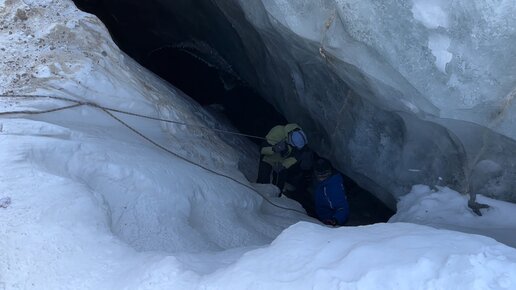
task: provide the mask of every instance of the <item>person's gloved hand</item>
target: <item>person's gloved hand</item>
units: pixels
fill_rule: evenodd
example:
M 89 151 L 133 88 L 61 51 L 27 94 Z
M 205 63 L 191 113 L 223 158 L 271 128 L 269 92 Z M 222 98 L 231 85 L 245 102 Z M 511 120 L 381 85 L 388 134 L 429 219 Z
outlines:
M 280 141 L 272 146 L 272 148 L 273 152 L 278 153 L 283 157 L 284 157 L 284 155 L 288 153 L 288 147 L 286 142 L 284 141 Z
M 278 163 L 280 162 L 276 163 L 272 166 L 272 168 L 274 172 L 278 173 L 285 169 L 285 168 L 282 163 Z

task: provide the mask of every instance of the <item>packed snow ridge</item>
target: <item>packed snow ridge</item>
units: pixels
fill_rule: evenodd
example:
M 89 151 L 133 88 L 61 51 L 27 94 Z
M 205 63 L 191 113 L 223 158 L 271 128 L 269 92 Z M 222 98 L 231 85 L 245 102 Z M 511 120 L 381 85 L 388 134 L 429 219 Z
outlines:
M 390 223 L 359 227 L 328 228 L 298 213 L 277 208 L 264 201 L 257 192 L 284 207 L 300 210 L 299 204 L 285 198 L 275 198 L 274 186 L 252 184 L 246 181 L 256 167 L 256 154 L 247 140 L 223 138 L 212 131 L 117 114 L 118 118 L 175 154 L 153 145 L 98 108 L 81 106 L 42 115 L 21 114 L 1 116 L 0 128 L 0 289 L 240 289 L 244 288 L 285 289 L 341 288 L 346 289 L 382 288 L 387 289 L 455 288 L 472 289 L 512 289 L 516 287 L 516 253 L 513 233 L 515 205 L 481 196 L 479 200 L 492 206 L 481 219 L 465 208 L 466 197 L 446 187 L 415 186 L 400 202 L 400 210 Z M 2 52 L 0 86 L 2 95 L 43 95 L 69 98 L 127 111 L 212 127 L 220 124 L 193 101 L 143 68 L 119 51 L 98 19 L 79 11 L 67 0 L 8 0 L 0 2 L 0 41 Z M 67 101 L 38 97 L 1 96 L 0 112 L 27 110 L 38 111 L 71 105 Z M 493 237 L 488 229 L 500 229 Z

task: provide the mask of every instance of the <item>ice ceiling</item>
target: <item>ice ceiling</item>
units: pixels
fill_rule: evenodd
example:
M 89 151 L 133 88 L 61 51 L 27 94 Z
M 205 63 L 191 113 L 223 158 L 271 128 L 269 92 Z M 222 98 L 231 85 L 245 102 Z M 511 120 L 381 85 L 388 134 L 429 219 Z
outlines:
M 516 153 L 515 106 L 513 100 L 516 95 L 516 51 L 512 48 L 516 40 L 516 7 L 513 0 L 465 0 L 459 1 L 429 0 L 297 0 L 207 0 L 101 1 L 82 1 L 85 6 L 95 4 L 103 10 L 105 21 L 122 47 L 140 61 L 162 47 L 179 48 L 194 55 L 218 70 L 223 81 L 229 87 L 234 79 L 242 79 L 249 83 L 292 122 L 297 122 L 308 131 L 311 146 L 321 155 L 331 159 L 338 168 L 393 208 L 397 197 L 407 192 L 413 184 L 449 186 L 463 193 L 472 192 L 516 202 Z

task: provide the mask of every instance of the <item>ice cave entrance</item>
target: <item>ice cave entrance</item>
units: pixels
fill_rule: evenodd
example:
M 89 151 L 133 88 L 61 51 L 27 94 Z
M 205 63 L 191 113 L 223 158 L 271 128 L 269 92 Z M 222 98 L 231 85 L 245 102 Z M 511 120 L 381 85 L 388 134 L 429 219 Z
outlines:
M 256 136 L 265 136 L 270 128 L 279 124 L 286 124 L 288 121 L 247 84 L 236 79 L 231 79 L 231 76 L 224 76 L 224 73 L 205 62 L 193 52 L 178 48 L 163 46 L 147 54 L 144 62 L 145 66 L 189 95 L 202 105 L 223 114 L 240 132 Z M 395 213 L 373 195 L 360 187 L 351 178 L 345 177 L 345 183 L 351 210 L 349 225 L 361 225 L 387 221 Z M 303 205 L 307 212 L 311 212 L 311 205 L 312 201 L 308 198 L 300 196 L 289 196 Z M 258 144 L 262 141 L 255 139 L 250 139 Z
M 141 64 L 184 92 L 206 108 L 218 114 L 223 114 L 240 132 L 257 136 L 265 136 L 270 128 L 279 124 L 286 124 L 287 120 L 270 104 L 265 101 L 257 92 L 236 75 L 221 68 L 221 62 L 217 63 L 217 59 L 205 54 L 202 47 L 191 45 L 194 41 L 184 41 L 182 46 L 171 44 L 153 34 L 150 27 L 134 22 L 127 22 L 113 14 L 112 7 L 101 1 L 75 0 L 76 5 L 82 10 L 94 14 L 102 20 L 110 32 L 113 39 L 122 50 Z M 395 213 L 388 207 L 372 194 L 360 187 L 351 179 L 344 175 L 344 179 L 350 210 L 349 225 L 362 225 L 385 222 Z M 307 198 L 293 196 L 289 196 L 302 204 L 309 213 L 313 202 Z M 122 15 L 134 15 L 130 7 L 120 8 Z M 250 139 L 259 145 L 260 140 Z M 134 33 L 135 28 L 138 32 Z

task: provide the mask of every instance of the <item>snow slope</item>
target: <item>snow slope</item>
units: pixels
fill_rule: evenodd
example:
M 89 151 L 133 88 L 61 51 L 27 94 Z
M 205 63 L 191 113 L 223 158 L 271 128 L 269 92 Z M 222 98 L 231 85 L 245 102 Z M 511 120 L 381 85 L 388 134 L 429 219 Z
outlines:
M 364 227 L 331 229 L 295 212 L 282 210 L 265 202 L 250 188 L 201 168 L 151 144 L 97 108 L 84 106 L 49 114 L 4 116 L 0 120 L 0 200 L 11 199 L 0 207 L 0 289 L 260 289 L 366 288 L 409 289 L 428 288 L 507 289 L 516 288 L 516 250 L 485 237 L 403 223 L 381 224 Z M 0 16 L 8 27 L 0 30 L 0 44 L 7 51 L 0 67 L 2 93 L 58 95 L 93 102 L 120 109 L 212 127 L 216 121 L 180 92 L 167 85 L 123 55 L 112 43 L 102 25 L 94 18 L 77 11 L 69 1 L 12 1 L 0 1 Z M 241 164 L 253 164 L 252 154 L 233 147 L 236 141 L 224 139 L 212 132 L 116 114 L 122 119 L 175 153 L 210 169 L 230 176 L 268 196 L 276 204 L 299 210 L 299 205 L 289 200 L 274 197 L 274 187 L 249 184 L 237 167 Z M 0 112 L 25 109 L 41 110 L 70 104 L 64 101 L 36 98 L 1 97 Z

